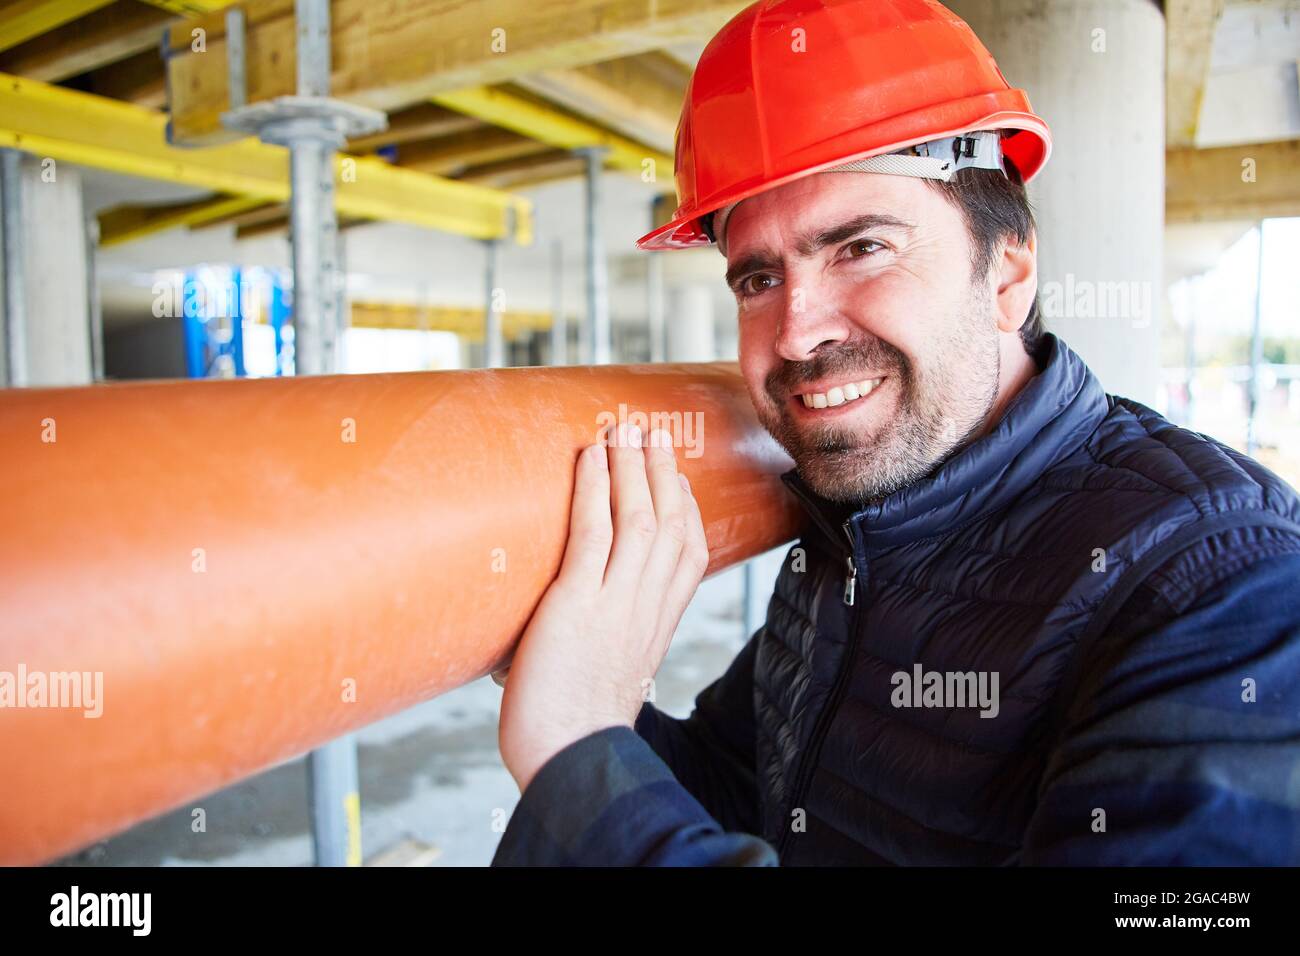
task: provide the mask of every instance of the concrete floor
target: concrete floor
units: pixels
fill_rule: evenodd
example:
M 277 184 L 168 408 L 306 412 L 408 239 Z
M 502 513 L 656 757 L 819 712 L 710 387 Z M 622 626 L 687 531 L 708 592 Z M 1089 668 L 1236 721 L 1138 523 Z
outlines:
M 518 799 L 517 787 L 502 763 L 497 746 L 497 726 L 501 689 L 487 677 L 358 731 L 363 851 L 367 860 L 410 839 L 433 845 L 439 852 L 432 865 L 481 866 L 489 864 L 505 825 Z M 266 865 L 294 866 L 312 863 L 305 758 L 297 758 L 60 860 L 57 865 Z M 737 568 L 704 582 L 684 617 L 656 681 L 657 707 L 674 716 L 688 716 L 698 692 L 721 675 L 744 642 L 741 619 L 742 575 Z M 781 552 L 765 557 L 760 574 L 764 606 Z M 197 806 L 206 810 L 206 833 L 191 833 L 192 810 Z

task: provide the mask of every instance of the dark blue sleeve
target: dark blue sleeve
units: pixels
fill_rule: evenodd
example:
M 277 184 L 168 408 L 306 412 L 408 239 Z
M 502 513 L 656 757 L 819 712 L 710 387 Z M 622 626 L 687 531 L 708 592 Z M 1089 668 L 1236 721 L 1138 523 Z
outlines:
M 776 851 L 757 837 L 759 804 L 755 778 L 753 671 L 760 630 L 733 661 L 726 672 L 697 696 L 691 716 L 683 721 L 661 713 L 650 703 L 644 704 L 634 728 L 609 728 L 573 744 L 548 761 L 522 795 L 494 858 L 493 865 L 776 865 Z
M 1072 720 L 1050 755 L 1036 811 L 1026 835 L 1021 862 L 1056 865 L 1295 865 L 1300 863 L 1300 606 L 1300 554 L 1282 554 L 1260 560 L 1210 588 L 1184 608 L 1174 608 L 1158 626 L 1098 642 L 1091 652 Z M 1177 583 L 1177 573 L 1161 579 Z
M 569 745 L 549 760 L 525 789 L 494 856 L 492 865 L 725 866 L 775 866 L 777 853 L 757 836 L 727 833 L 683 787 L 645 741 L 627 726 L 609 727 Z
M 692 714 L 684 720 L 670 717 L 646 702 L 636 721 L 635 730 L 665 763 L 685 789 L 727 830 L 760 833 L 759 802 L 755 771 L 756 743 L 753 678 L 760 629 L 747 643 L 722 676 L 698 694 Z

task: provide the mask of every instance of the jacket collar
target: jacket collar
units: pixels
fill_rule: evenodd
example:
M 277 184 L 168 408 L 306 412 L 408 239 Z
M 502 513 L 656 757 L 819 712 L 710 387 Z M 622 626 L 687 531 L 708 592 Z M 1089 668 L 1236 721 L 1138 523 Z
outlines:
M 849 543 L 844 533 L 851 527 L 864 552 L 898 546 L 944 532 L 950 532 L 1009 504 L 1047 469 L 1076 450 L 1096 428 L 1108 412 L 1110 403 L 1100 384 L 1083 360 L 1057 337 L 1047 333 L 1037 356 L 1041 371 L 1016 395 L 995 428 L 957 453 L 928 476 L 888 497 L 859 508 L 833 503 L 815 494 L 793 469 L 782 476 L 818 525 L 839 546 Z

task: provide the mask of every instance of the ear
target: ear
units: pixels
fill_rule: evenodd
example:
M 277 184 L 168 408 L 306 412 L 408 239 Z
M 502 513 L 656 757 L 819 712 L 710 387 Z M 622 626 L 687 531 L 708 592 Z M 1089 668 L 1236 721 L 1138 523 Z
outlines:
M 1026 320 L 1037 291 L 1036 234 L 1031 231 L 1027 241 L 1021 245 L 1008 242 L 1003 249 L 1000 261 L 995 266 L 997 286 L 998 329 L 1004 333 L 1017 333 Z

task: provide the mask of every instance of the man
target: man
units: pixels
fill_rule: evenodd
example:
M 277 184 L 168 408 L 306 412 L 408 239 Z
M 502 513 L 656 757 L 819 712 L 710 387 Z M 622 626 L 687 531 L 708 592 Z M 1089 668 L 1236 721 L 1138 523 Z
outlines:
M 1022 183 L 1047 161 L 1051 134 L 964 24 L 938 4 L 899 0 L 755 4 L 728 24 L 704 52 L 689 88 L 677 139 L 678 216 L 641 242 L 648 249 L 718 243 L 738 305 L 740 363 L 758 417 L 798 465 L 785 479 L 808 509 L 809 529 L 782 566 L 764 626 L 682 721 L 641 702 L 707 559 L 698 511 L 661 436 L 622 435 L 581 455 L 565 564 L 522 639 L 504 688 L 500 749 L 523 794 L 493 862 L 504 864 L 1143 864 L 1300 863 L 1300 499 L 1258 463 L 1104 390 L 1079 357 L 1042 327 L 1036 303 L 1036 238 Z

